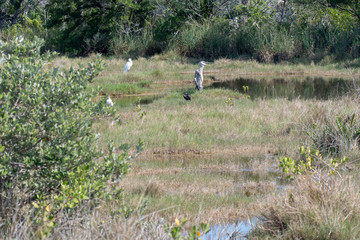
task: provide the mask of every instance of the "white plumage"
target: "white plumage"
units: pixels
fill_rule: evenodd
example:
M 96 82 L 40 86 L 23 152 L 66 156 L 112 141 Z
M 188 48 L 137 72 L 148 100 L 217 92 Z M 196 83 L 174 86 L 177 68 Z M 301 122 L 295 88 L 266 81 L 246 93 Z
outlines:
M 130 57 L 125 65 L 124 69 L 124 73 L 125 72 L 129 71 L 133 63 Z
M 202 83 L 203 81 L 203 69 L 206 64 L 206 63 L 207 62 L 201 61 L 197 64 L 199 64 L 200 68 L 195 71 L 194 82 L 195 84 L 195 88 L 200 91 L 202 89 L 203 89 Z
M 112 107 L 114 105 L 110 97 L 111 96 L 109 96 L 106 102 L 106 104 Z

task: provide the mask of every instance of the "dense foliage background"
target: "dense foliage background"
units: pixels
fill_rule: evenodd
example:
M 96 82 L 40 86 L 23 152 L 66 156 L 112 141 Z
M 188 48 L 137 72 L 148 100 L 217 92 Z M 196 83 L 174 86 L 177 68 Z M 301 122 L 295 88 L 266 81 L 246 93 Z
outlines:
M 176 0 L 119 0 L 105 1 L 93 0 L 89 1 L 67 0 L 62 1 L 54 0 L 14 0 L 0 2 L 0 27 L 3 31 L 3 38 L 19 32 L 40 36 L 46 40 L 46 48 L 70 55 L 83 55 L 93 51 L 126 57 L 149 56 L 166 51 L 173 51 L 184 56 L 204 58 L 237 57 L 245 54 L 256 58 L 260 61 L 267 62 L 295 59 L 306 59 L 319 61 L 330 55 L 333 59 L 353 58 L 359 55 L 359 37 L 360 3 L 355 0 L 319 0 L 315 1 L 299 0 Z

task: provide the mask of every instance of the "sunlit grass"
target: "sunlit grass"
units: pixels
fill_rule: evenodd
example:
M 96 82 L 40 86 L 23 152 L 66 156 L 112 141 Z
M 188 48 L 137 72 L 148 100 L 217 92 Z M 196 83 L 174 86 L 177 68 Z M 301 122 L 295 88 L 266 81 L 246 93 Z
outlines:
M 205 67 L 205 89 L 201 92 L 195 92 L 192 79 L 199 59 L 167 58 L 163 54 L 148 59 L 142 58 L 134 59 L 134 64 L 129 73 L 122 73 L 126 59 L 105 58 L 106 67 L 92 85 L 102 87 L 103 94 L 112 93 L 119 120 L 117 124 L 111 125 L 111 119 L 101 120 L 94 125 L 95 132 L 101 134 L 98 147 L 105 147 L 109 141 L 113 141 L 115 147 L 127 142 L 134 146 L 140 138 L 144 143 L 144 152 L 132 162 L 132 170 L 119 184 L 124 187 L 126 195 L 125 203 L 137 207 L 141 201 L 146 203 L 146 214 L 154 212 L 159 216 L 168 220 L 181 217 L 188 217 L 191 223 L 198 221 L 197 217 L 204 221 L 235 221 L 243 219 L 249 214 L 258 214 L 260 201 L 266 197 L 278 194 L 275 181 L 278 173 L 269 173 L 267 170 L 277 168 L 277 156 L 296 154 L 300 145 L 306 143 L 306 130 L 303 126 L 327 115 L 341 115 L 354 112 L 359 113 L 357 102 L 351 97 L 344 97 L 332 100 L 272 99 L 261 99 L 251 100 L 241 91 L 237 92 L 223 89 L 211 89 L 206 86 L 215 79 L 221 81 L 235 78 L 241 75 L 260 76 L 259 82 L 267 78 L 282 75 L 336 76 L 348 78 L 358 77 L 359 71 L 355 62 L 332 64 L 294 64 L 290 63 L 274 64 L 264 64 L 249 60 L 216 60 Z M 149 104 L 141 104 L 140 108 L 144 115 L 140 117 L 136 104 L 138 96 L 143 100 L 149 97 L 148 93 L 161 96 Z M 76 63 L 76 59 L 67 60 L 61 57 L 58 62 L 66 67 Z M 182 95 L 185 91 L 192 95 L 192 101 L 185 101 Z M 133 95 L 128 103 L 120 98 L 124 95 Z M 252 169 L 256 172 L 241 172 L 240 169 Z M 226 102 L 232 98 L 232 104 Z M 295 78 L 288 77 L 288 82 Z
M 197 64 L 201 59 L 192 59 L 177 57 L 172 57 L 171 53 L 154 56 L 148 59 L 142 58 L 134 59 L 132 69 L 128 72 L 123 74 L 123 68 L 127 60 L 114 57 L 105 57 L 104 60 L 106 64 L 105 68 L 99 76 L 95 80 L 95 84 L 101 86 L 106 86 L 105 91 L 113 89 L 109 85 L 116 85 L 126 83 L 134 84 L 148 82 L 157 85 L 157 88 L 180 86 L 192 86 L 193 82 L 194 71 L 198 68 Z M 260 63 L 254 60 L 239 60 L 219 59 L 209 63 L 204 70 L 205 80 L 204 85 L 213 77 L 218 80 L 228 79 L 232 77 L 233 79 L 242 75 L 257 76 L 261 75 L 268 76 L 275 76 L 293 74 L 312 76 L 338 76 L 350 78 L 360 73 L 358 61 L 354 60 L 335 63 L 321 64 L 307 63 L 309 64 L 299 63 L 298 64 L 285 62 L 279 64 L 270 64 Z M 57 57 L 49 66 L 51 67 L 56 66 L 62 68 L 77 67 L 79 63 L 87 65 L 95 55 L 85 58 L 75 58 Z M 147 91 L 146 88 L 139 91 Z

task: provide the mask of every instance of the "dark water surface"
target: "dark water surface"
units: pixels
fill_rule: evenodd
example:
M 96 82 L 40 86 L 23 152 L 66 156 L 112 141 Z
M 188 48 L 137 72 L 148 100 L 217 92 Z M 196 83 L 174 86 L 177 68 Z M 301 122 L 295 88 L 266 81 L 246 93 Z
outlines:
M 338 78 L 305 77 L 304 77 L 290 78 L 239 78 L 232 80 L 215 82 L 204 88 L 223 88 L 241 92 L 244 93 L 244 86 L 248 87 L 247 93 L 251 99 L 261 99 L 284 98 L 291 100 L 298 98 L 303 99 L 307 99 L 328 100 L 343 96 L 350 93 L 355 88 L 360 85 L 360 81 L 356 81 L 348 79 Z M 166 95 L 157 95 L 153 95 L 120 97 L 113 100 L 117 106 L 128 106 L 138 104 L 138 97 L 141 97 L 140 104 L 150 104 L 155 100 L 163 97 Z M 178 96 L 182 98 L 182 93 Z
M 261 79 L 247 78 L 240 78 L 233 80 L 213 83 L 210 87 L 213 88 L 224 88 L 242 92 L 244 93 L 244 86 L 249 86 L 247 94 L 253 99 L 260 98 L 264 99 L 279 98 L 286 98 L 290 100 L 298 98 L 305 99 L 309 99 L 328 100 L 348 94 L 351 90 L 355 88 L 357 82 L 339 78 L 333 78 L 327 79 L 319 77 L 301 77 L 297 78 L 292 78 L 288 79 L 282 78 Z

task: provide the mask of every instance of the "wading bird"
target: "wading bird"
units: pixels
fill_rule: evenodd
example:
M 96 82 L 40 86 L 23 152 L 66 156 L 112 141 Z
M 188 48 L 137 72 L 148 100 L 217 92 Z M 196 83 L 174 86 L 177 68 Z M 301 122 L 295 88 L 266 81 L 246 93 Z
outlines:
M 114 105 L 110 97 L 110 95 L 106 101 L 106 104 L 110 106 L 111 107 Z
M 183 96 L 185 100 L 190 101 L 191 101 L 191 96 L 187 93 L 186 92 Z
M 130 57 L 125 65 L 124 69 L 124 73 L 130 70 L 131 67 L 133 63 Z
M 199 91 L 203 89 L 202 83 L 203 81 L 203 69 L 206 64 L 206 62 L 205 61 L 201 61 L 197 64 L 199 64 L 200 68 L 195 71 L 194 84 L 195 82 L 195 88 Z

